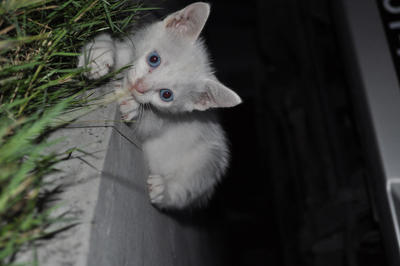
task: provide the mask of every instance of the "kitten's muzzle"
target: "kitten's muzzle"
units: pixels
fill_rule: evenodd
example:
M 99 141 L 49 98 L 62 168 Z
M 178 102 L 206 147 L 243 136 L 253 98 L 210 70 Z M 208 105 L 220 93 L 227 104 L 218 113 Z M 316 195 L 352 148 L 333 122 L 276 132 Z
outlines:
M 143 79 L 139 78 L 141 79 L 137 79 L 133 85 L 130 83 L 128 83 L 129 87 L 129 91 L 134 92 L 132 91 L 137 91 L 137 92 L 142 94 L 146 92 L 147 90 L 146 86 L 144 84 Z

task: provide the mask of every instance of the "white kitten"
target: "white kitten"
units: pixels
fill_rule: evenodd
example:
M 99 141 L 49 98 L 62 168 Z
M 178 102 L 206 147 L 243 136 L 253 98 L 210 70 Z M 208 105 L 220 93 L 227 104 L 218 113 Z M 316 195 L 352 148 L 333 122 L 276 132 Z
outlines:
M 87 65 L 92 69 L 86 74 L 90 78 L 97 78 L 108 73 L 111 68 L 116 69 L 132 63 L 131 69 L 125 70 L 122 89 L 117 91 L 120 95 L 120 109 L 124 119 L 129 120 L 136 118 L 135 129 L 143 145 L 143 150 L 151 173 L 147 180 L 151 202 L 159 208 L 183 208 L 187 206 L 206 202 L 213 192 L 215 186 L 225 172 L 228 164 L 229 152 L 226 139 L 223 131 L 210 108 L 235 106 L 242 101 L 238 95 L 220 83 L 214 75 L 203 43 L 198 37 L 209 15 L 210 7 L 207 3 L 198 2 L 170 15 L 162 21 L 150 25 L 140 30 L 129 39 L 122 41 L 114 41 L 107 35 L 101 35 L 85 46 L 79 60 L 79 66 Z

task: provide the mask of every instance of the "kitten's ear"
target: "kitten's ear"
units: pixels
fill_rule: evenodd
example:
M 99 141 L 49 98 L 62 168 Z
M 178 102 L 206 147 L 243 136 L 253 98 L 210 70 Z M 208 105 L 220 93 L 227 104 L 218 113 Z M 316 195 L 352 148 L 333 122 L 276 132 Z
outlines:
M 163 20 L 166 29 L 171 31 L 175 33 L 188 38 L 193 41 L 197 39 L 201 32 L 206 22 L 210 12 L 210 8 L 209 4 L 202 2 L 197 2 L 187 6 L 183 9 L 171 14 Z
M 228 88 L 218 81 L 214 80 L 206 80 L 205 85 L 205 90 L 202 92 L 195 95 L 193 101 L 193 105 L 194 103 L 193 109 L 202 111 L 206 110 L 210 108 L 231 107 L 235 106 L 241 103 L 242 101 L 241 99 L 235 92 Z

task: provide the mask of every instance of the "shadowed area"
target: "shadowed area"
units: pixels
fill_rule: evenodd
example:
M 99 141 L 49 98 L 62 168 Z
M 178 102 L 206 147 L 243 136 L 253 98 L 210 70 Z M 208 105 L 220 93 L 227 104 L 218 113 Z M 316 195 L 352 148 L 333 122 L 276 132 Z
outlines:
M 234 108 L 221 110 L 221 119 L 231 141 L 232 153 L 232 163 L 226 179 L 221 184 L 209 208 L 197 214 L 204 216 L 202 221 L 220 238 L 225 251 L 225 265 L 305 265 L 309 266 L 350 265 L 386 265 L 380 232 L 366 179 L 367 169 L 354 110 L 354 105 L 345 75 L 345 70 L 332 12 L 331 1 L 306 0 L 277 0 L 223 1 L 211 0 L 211 14 L 203 33 L 216 69 L 216 75 L 224 84 L 233 89 L 243 98 L 243 104 Z M 159 17 L 180 8 L 193 1 L 171 1 L 165 1 L 166 9 L 158 11 Z

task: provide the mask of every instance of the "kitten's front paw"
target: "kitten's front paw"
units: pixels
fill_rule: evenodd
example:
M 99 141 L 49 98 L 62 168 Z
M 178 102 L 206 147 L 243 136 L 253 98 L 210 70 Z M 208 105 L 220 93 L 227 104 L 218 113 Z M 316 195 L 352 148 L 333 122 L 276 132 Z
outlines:
M 114 51 L 115 49 L 113 41 L 110 36 L 106 34 L 101 34 L 103 35 L 98 36 L 91 42 L 85 45 L 79 58 L 78 63 L 78 67 L 87 67 L 90 69 L 83 74 L 90 79 L 97 79 L 109 73 L 111 68 L 114 66 Z
M 117 97 L 121 114 L 121 119 L 123 120 L 130 121 L 135 118 L 138 117 L 139 113 L 139 103 L 131 96 L 130 95 L 129 91 L 128 91 L 121 89 L 117 89 L 116 92 Z
M 151 203 L 159 207 L 163 207 L 162 205 L 164 198 L 164 193 L 165 187 L 164 178 L 160 175 L 149 175 L 147 181 L 149 193 Z
M 90 69 L 83 74 L 90 79 L 97 79 L 109 73 L 111 68 L 114 64 L 113 51 L 107 48 L 93 48 L 87 53 L 82 53 L 79 58 L 78 67 L 86 67 Z
M 122 120 L 130 121 L 138 116 L 139 112 L 139 108 L 138 110 L 139 104 L 138 104 L 133 98 L 124 100 L 120 103 L 120 107 L 121 115 Z

